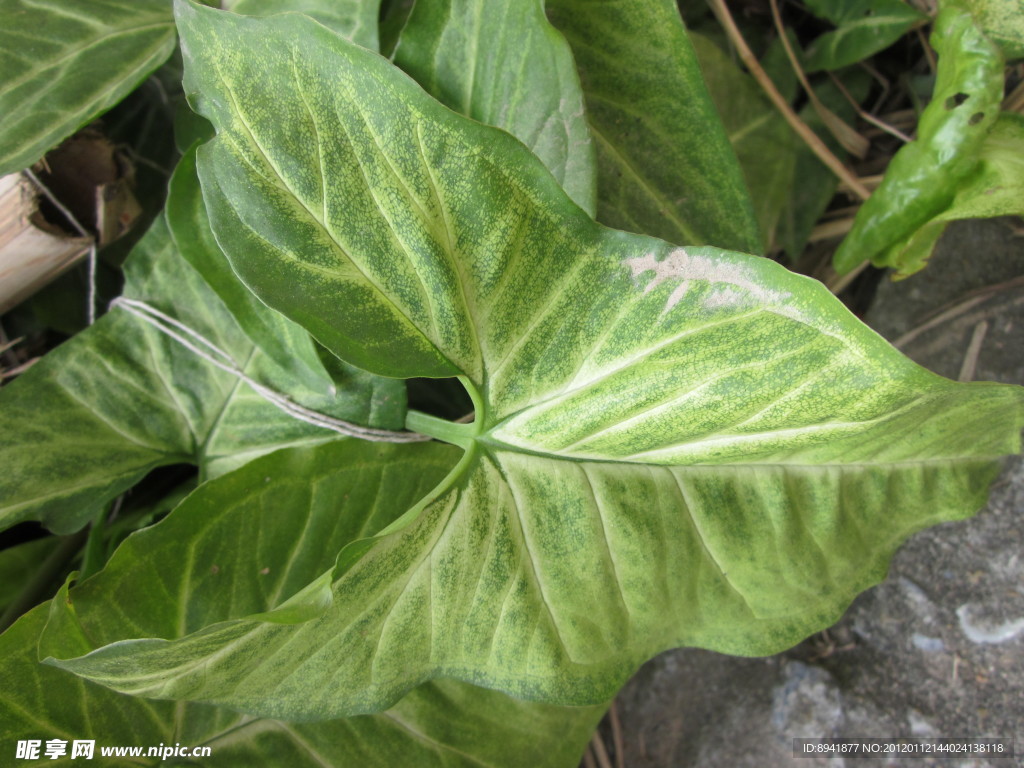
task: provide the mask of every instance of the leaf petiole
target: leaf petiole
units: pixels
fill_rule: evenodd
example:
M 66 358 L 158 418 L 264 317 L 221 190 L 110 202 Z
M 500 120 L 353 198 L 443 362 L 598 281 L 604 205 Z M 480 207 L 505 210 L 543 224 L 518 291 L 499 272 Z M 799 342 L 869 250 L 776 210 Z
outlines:
M 456 423 L 414 410 L 410 410 L 407 415 L 406 422 L 406 428 L 411 431 L 420 433 L 441 441 L 456 445 L 467 450 L 479 433 L 479 421 L 466 424 Z

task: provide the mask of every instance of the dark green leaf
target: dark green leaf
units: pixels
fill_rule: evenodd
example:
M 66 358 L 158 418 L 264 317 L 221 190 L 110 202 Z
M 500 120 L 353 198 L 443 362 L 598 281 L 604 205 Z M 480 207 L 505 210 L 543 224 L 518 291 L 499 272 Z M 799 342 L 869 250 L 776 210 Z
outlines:
M 170 55 L 176 42 L 169 0 L 1 0 L 0 5 L 0 113 L 4 117 L 0 134 L 0 175 L 19 170 L 37 161 L 42 155 L 85 124 L 119 102 Z
M 902 0 L 807 0 L 807 6 L 813 13 L 834 23 L 839 28 L 821 36 L 811 43 L 806 55 L 805 66 L 807 71 L 834 70 L 859 62 L 890 46 L 912 27 L 927 20 L 928 16 Z
M 838 186 L 838 178 L 802 141 L 796 155 L 793 177 L 794 182 L 780 218 L 778 233 L 779 242 L 791 260 L 797 259 L 803 251 L 814 228 L 832 201 Z M 837 86 L 829 80 L 815 86 L 816 95 L 823 105 L 842 120 L 851 123 L 856 115 L 854 108 Z M 839 158 L 846 158 L 845 151 L 820 118 L 811 103 L 800 111 L 800 117 Z M 872 82 L 868 73 L 858 69 L 849 69 L 838 75 L 841 84 L 858 104 L 867 96 Z
M 548 16 L 569 41 L 578 66 L 586 100 L 587 115 L 596 144 L 598 163 L 598 220 L 610 226 L 651 235 L 679 244 L 708 244 L 755 253 L 764 252 L 753 207 L 737 163 L 703 81 L 701 71 L 675 5 L 671 0 L 616 0 L 597 2 L 578 0 L 548 0 Z
M 41 565 L 60 545 L 61 539 L 52 536 L 21 543 L 0 551 L 0 613 L 3 613 L 29 583 Z
M 286 372 L 311 389 L 321 387 L 328 376 L 314 348 L 312 340 L 306 331 L 263 304 L 238 280 L 216 242 L 210 227 L 195 167 L 195 152 L 194 147 L 183 156 L 171 180 L 166 209 L 167 221 L 178 252 L 202 277 L 224 303 L 237 323 L 255 344 Z
M 794 171 L 798 157 L 805 148 L 753 79 L 738 67 L 727 54 L 701 35 L 691 33 L 690 37 L 710 93 L 741 167 L 752 198 L 764 248 L 769 249 L 776 240 L 780 219 L 792 196 L 795 185 Z
M 395 63 L 417 80 L 429 93 L 455 111 L 512 133 L 536 154 L 580 207 L 594 215 L 596 196 L 596 171 L 594 150 L 584 114 L 583 96 L 569 46 L 545 18 L 542 3 L 513 0 L 437 0 L 416 5 L 403 31 L 394 56 Z

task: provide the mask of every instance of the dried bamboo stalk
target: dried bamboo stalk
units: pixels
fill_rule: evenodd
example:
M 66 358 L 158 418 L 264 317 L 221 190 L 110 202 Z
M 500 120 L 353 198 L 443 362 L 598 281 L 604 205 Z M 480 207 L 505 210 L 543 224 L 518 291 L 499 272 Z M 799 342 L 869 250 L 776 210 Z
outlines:
M 39 195 L 37 188 L 19 172 L 0 177 L 0 314 L 7 311 L 71 267 L 88 252 L 92 242 L 91 238 L 69 236 L 46 224 L 38 213 Z

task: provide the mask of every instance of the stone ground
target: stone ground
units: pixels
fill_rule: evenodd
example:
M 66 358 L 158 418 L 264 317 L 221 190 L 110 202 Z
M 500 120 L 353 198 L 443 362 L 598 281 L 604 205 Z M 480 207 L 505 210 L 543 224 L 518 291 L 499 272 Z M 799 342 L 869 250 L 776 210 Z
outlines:
M 837 625 L 781 656 L 741 660 L 691 648 L 668 652 L 645 664 L 616 700 L 624 735 L 624 765 L 630 768 L 740 768 L 878 766 L 982 768 L 1024 764 L 1024 461 L 1013 459 L 995 485 L 988 507 L 972 520 L 942 525 L 916 535 L 895 555 L 887 581 L 860 596 Z M 1024 236 L 1019 218 L 959 223 L 950 227 L 928 270 L 899 284 L 884 280 L 866 321 L 891 341 L 904 337 L 901 349 L 924 366 L 954 379 L 973 370 L 973 378 L 1024 384 Z M 792 756 L 793 737 L 1014 736 L 1018 758 L 1010 759 L 797 759 Z M 924 325 L 940 311 L 939 323 Z

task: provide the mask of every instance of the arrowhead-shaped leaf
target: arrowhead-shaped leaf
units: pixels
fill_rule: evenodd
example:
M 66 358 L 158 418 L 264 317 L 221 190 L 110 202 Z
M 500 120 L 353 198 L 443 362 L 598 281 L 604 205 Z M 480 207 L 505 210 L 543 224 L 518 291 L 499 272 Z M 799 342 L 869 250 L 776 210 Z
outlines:
M 4 116 L 0 130 L 0 176 L 34 164 L 43 154 L 85 124 L 119 102 L 171 54 L 176 42 L 169 0 L 77 0 L 73 2 L 20 0 L 5 0 L 0 6 L 3 22 L 0 28 L 0 115 Z
M 391 527 L 341 553 L 333 575 L 333 599 L 316 620 L 290 623 L 253 616 L 212 625 L 177 640 L 143 639 L 109 645 L 61 665 L 108 686 L 144 695 L 216 702 L 274 716 L 308 718 L 381 709 L 420 681 L 446 675 L 557 703 L 593 703 L 609 697 L 637 665 L 660 649 L 685 643 L 745 654 L 774 653 L 834 620 L 857 592 L 882 577 L 890 554 L 906 536 L 927 524 L 968 515 L 982 504 L 1001 455 L 1018 451 L 1024 404 L 1020 387 L 953 383 L 919 368 L 854 319 L 821 285 L 763 259 L 706 248 L 675 248 L 658 240 L 600 228 L 570 203 L 555 181 L 518 141 L 442 109 L 386 61 L 328 36 L 306 21 L 281 18 L 263 24 L 179 3 L 188 72 L 219 135 L 200 153 L 200 169 L 220 241 L 237 271 L 270 303 L 309 326 L 343 356 L 403 375 L 461 374 L 477 404 L 475 423 L 461 426 L 410 413 L 410 425 L 461 445 L 466 453 L 448 478 Z M 315 124 L 321 144 L 303 141 Z M 253 84 L 273 87 L 273 101 Z
M 100 505 L 130 487 L 154 467 L 181 462 L 197 463 L 208 475 L 295 441 L 335 439 L 337 434 L 292 419 L 254 393 L 236 378 L 215 368 L 172 339 L 121 309 L 116 309 L 58 348 L 0 392 L 0 462 L 6 469 L 0 476 L 0 526 L 6 527 L 25 519 L 39 519 L 55 531 L 72 532 L 91 518 Z M 296 385 L 257 350 L 202 278 L 177 254 L 162 219 L 156 222 L 126 263 L 126 296 L 151 303 L 206 336 L 228 353 L 254 377 L 279 388 L 290 385 L 289 392 L 310 407 L 329 411 L 340 418 L 391 428 L 399 427 L 404 414 L 403 385 L 348 368 L 340 381 L 333 382 L 323 374 L 319 392 Z
M 499 693 L 449 681 L 418 687 L 390 710 L 376 715 L 313 723 L 291 723 L 251 717 L 203 705 L 177 705 L 123 696 L 37 661 L 37 643 L 44 654 L 67 655 L 89 651 L 89 644 L 141 633 L 171 638 L 234 615 L 266 612 L 333 567 L 338 548 L 389 523 L 439 480 L 457 459 L 458 451 L 441 445 L 380 446 L 344 441 L 313 449 L 293 449 L 268 456 L 207 485 L 161 523 L 128 539 L 102 573 L 29 614 L 0 639 L 0 742 L 12 749 L 17 738 L 95 739 L 97 761 L 103 746 L 209 745 L 212 755 L 197 762 L 213 768 L 260 765 L 348 768 L 352 766 L 492 766 L 497 767 L 574 766 L 601 711 L 521 702 Z M 157 765 L 161 758 L 115 760 L 104 758 L 103 765 Z M 305 499 L 304 510 L 280 503 L 292 494 Z M 108 597 L 117 593 L 116 609 Z
M 395 63 L 417 80 L 430 94 L 449 107 L 478 121 L 505 129 L 525 143 L 544 163 L 571 197 L 582 208 L 593 216 L 596 196 L 596 172 L 594 152 L 584 113 L 583 97 L 571 52 L 564 38 L 545 19 L 542 3 L 517 0 L 444 0 L 416 5 L 402 32 L 394 56 Z

